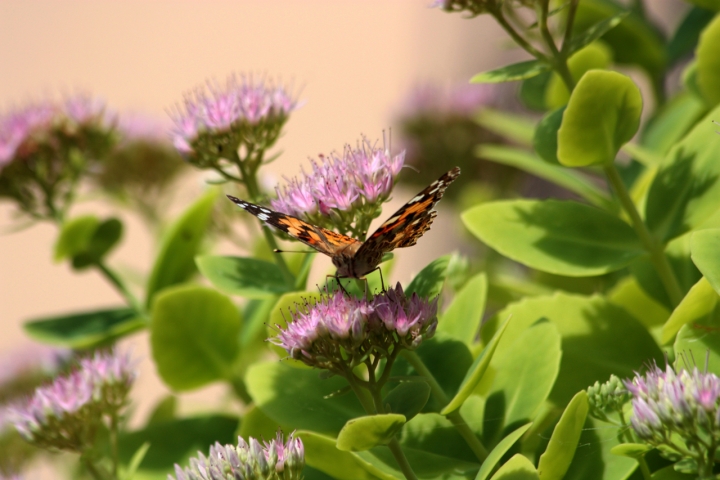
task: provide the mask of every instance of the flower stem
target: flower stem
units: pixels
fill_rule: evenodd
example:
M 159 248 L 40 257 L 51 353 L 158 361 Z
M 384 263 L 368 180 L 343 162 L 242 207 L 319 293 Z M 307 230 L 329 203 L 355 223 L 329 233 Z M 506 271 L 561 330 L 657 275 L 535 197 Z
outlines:
M 390 450 L 404 475 L 408 480 L 417 480 L 417 476 L 415 475 L 408 461 L 403 452 L 399 442 L 394 436 L 387 446 Z
M 467 424 L 459 410 L 455 410 L 446 416 L 452 423 L 474 453 L 481 462 L 485 460 L 488 454 L 487 450 Z M 441 387 L 416 353 L 408 350 L 403 350 L 402 355 L 411 365 L 428 383 L 431 389 L 432 394 L 443 406 L 450 402 Z
M 138 313 L 143 313 L 144 311 L 140 303 L 116 273 L 107 266 L 102 260 L 98 260 L 95 265 L 106 278 L 112 283 L 125 299 L 130 306 L 132 308 Z
M 643 476 L 643 480 L 651 480 L 652 476 L 652 474 L 647 463 L 647 462 L 643 456 L 636 458 Z
M 544 61 L 550 64 L 551 63 L 546 55 L 538 50 L 517 32 L 504 16 L 499 6 L 498 8 L 489 12 L 518 45 L 529 53 L 538 60 Z
M 112 472 L 113 478 L 117 479 L 118 477 L 119 460 L 118 437 L 118 416 L 116 411 L 113 411 L 111 415 L 111 422 L 109 434 L 110 445 L 111 449 L 112 463 Z
M 631 220 L 632 225 L 636 232 L 644 248 L 650 255 L 650 259 L 664 287 L 673 306 L 677 306 L 683 297 L 682 290 L 669 262 L 663 250 L 662 244 L 653 238 L 639 214 L 620 176 L 614 163 L 609 163 L 604 166 L 604 170 L 609 181 L 618 196 L 621 204 Z

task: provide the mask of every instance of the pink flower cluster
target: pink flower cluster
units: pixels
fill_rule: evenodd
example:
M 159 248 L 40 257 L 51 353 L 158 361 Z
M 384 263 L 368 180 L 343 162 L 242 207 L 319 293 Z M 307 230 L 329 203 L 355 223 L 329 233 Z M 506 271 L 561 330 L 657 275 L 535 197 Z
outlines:
M 14 158 L 19 149 L 31 138 L 35 135 L 44 135 L 52 126 L 65 126 L 71 128 L 75 125 L 81 125 L 92 122 L 104 121 L 105 106 L 103 102 L 86 94 L 79 94 L 65 99 L 62 103 L 48 101 L 31 104 L 11 111 L 0 117 L 0 169 Z
M 408 299 L 399 283 L 396 287 L 374 297 L 372 301 L 350 297 L 341 292 L 326 296 L 313 305 L 308 304 L 291 313 L 293 319 L 284 327 L 278 326 L 279 332 L 270 341 L 286 350 L 291 357 L 302 361 L 308 365 L 335 371 L 342 364 L 349 363 L 349 367 L 354 367 L 353 362 L 364 359 L 371 352 L 385 353 L 398 348 L 415 349 L 423 340 L 433 337 L 437 324 L 437 298 L 431 301 L 419 298 L 415 292 Z
M 103 415 L 115 412 L 125 404 L 126 397 L 135 376 L 129 356 L 98 352 L 92 357 L 81 360 L 78 368 L 69 374 L 55 379 L 51 384 L 37 388 L 33 396 L 24 403 L 9 407 L 6 412 L 7 419 L 25 439 L 31 442 L 44 440 L 51 438 L 58 448 L 64 448 L 63 441 L 74 442 L 78 436 L 69 425 L 80 424 L 81 429 L 89 427 Z
M 302 470 L 304 466 L 304 447 L 302 442 L 299 438 L 295 438 L 293 433 L 288 436 L 287 441 L 283 442 L 283 435 L 279 431 L 275 439 L 262 444 L 253 438 L 249 438 L 249 443 L 239 436 L 237 446 L 216 444 L 210 447 L 209 455 L 205 457 L 200 451 L 197 458 L 191 458 L 189 467 L 182 469 L 179 465 L 175 464 L 175 477 L 169 475 L 167 480 L 213 480 L 222 478 L 268 480 L 293 480 L 300 479 Z
M 207 89 L 200 87 L 186 96 L 182 105 L 177 108 L 173 119 L 175 126 L 172 132 L 173 143 L 179 152 L 185 154 L 193 153 L 192 143 L 204 132 L 221 133 L 231 130 L 240 124 L 256 125 L 268 121 L 279 120 L 283 121 L 297 106 L 297 101 L 282 87 L 268 84 L 264 81 L 255 82 L 251 77 L 233 75 L 228 78 L 224 86 L 214 82 L 207 82 Z
M 327 215 L 333 210 L 344 212 L 363 205 L 380 203 L 388 198 L 397 176 L 404 164 L 405 152 L 392 156 L 389 150 L 378 148 L 372 144 L 364 137 L 355 149 L 348 145 L 341 155 L 319 156 L 319 162 L 312 162 L 312 173 L 304 173 L 302 177 L 288 180 L 288 184 L 282 188 L 276 186 L 277 198 L 271 201 L 272 207 L 277 211 L 296 216 L 304 216 L 316 214 Z
M 481 107 L 490 103 L 494 96 L 495 89 L 490 85 L 472 85 L 462 84 L 446 90 L 434 84 L 426 84 L 415 87 L 405 102 L 403 117 L 411 117 L 422 115 L 455 115 L 465 117 L 473 114 Z

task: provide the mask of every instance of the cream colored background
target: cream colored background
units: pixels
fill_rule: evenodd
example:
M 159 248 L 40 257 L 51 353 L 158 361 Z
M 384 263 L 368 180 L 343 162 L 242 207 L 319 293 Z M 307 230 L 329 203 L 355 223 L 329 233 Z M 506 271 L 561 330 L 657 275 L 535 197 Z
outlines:
M 408 90 L 417 82 L 434 81 L 446 84 L 466 81 L 473 73 L 525 57 L 517 51 L 507 51 L 508 40 L 487 16 L 470 21 L 426 7 L 430 0 L 316 0 L 198 1 L 21 1 L 0 1 L 0 109 L 26 100 L 82 87 L 106 99 L 112 110 L 143 112 L 166 120 L 166 110 L 181 99 L 183 92 L 210 78 L 224 79 L 231 72 L 267 73 L 304 87 L 301 96 L 306 106 L 293 114 L 280 143 L 284 156 L 267 169 L 277 175 L 295 173 L 308 156 L 341 148 L 345 142 L 355 142 L 361 133 L 379 139 Z M 119 296 L 95 273 L 74 274 L 66 265 L 52 264 L 50 250 L 56 231 L 52 225 L 38 225 L 19 233 L 0 235 L 0 359 L 27 343 L 20 324 L 30 318 L 120 304 Z M 396 279 L 405 280 L 429 258 L 452 249 L 443 241 L 452 236 L 451 222 L 440 217 L 433 230 L 413 248 L 398 253 L 402 273 Z M 152 256 L 152 243 L 142 224 L 130 218 L 123 246 L 110 258 L 114 265 L 128 265 L 146 271 Z M 146 335 L 140 334 L 127 341 L 144 360 L 135 394 L 140 401 L 138 419 L 146 414 L 154 399 L 166 393 L 149 360 Z M 215 388 L 186 397 L 186 409 L 197 410 L 217 404 L 221 391 Z M 0 229 L 11 225 L 11 206 L 0 203 Z M 653 9 L 680 2 L 651 0 Z M 415 192 L 396 193 L 398 203 Z M 96 210 L 92 204 L 79 207 L 76 212 Z

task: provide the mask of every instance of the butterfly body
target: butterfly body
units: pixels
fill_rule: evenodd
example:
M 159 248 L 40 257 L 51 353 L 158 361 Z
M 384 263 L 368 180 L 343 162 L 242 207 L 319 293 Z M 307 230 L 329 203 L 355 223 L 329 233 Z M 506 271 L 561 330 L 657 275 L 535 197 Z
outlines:
M 306 222 L 296 217 L 253 204 L 228 195 L 229 199 L 237 205 L 255 216 L 265 223 L 279 229 L 316 250 L 331 257 L 339 278 L 361 278 L 378 268 L 384 254 L 396 249 L 412 246 L 430 227 L 437 214 L 432 208 L 442 197 L 447 186 L 459 176 L 461 170 L 456 166 L 416 195 L 387 220 L 364 242 Z

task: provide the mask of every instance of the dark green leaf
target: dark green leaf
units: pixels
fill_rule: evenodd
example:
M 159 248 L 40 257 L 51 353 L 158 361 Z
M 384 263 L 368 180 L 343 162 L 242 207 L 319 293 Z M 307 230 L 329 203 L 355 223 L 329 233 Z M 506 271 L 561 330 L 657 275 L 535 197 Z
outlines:
M 621 23 L 627 16 L 629 12 L 622 11 L 610 17 L 600 21 L 591 27 L 587 29 L 578 35 L 574 35 L 571 40 L 568 52 L 572 53 L 577 51 L 597 40 Z
M 277 361 L 257 363 L 250 367 L 246 375 L 246 379 L 248 390 L 256 404 L 265 414 L 280 424 L 293 428 L 308 429 L 319 432 L 337 434 L 348 420 L 365 414 L 357 399 L 349 390 L 345 379 L 336 376 L 322 380 L 317 370 L 293 368 Z
M 539 270 L 554 274 L 579 277 L 599 275 L 620 269 L 642 255 L 643 251 L 634 231 L 629 225 L 603 210 L 575 202 L 563 201 L 512 200 L 487 203 L 468 210 L 462 214 L 463 222 L 472 233 L 489 246 L 507 257 Z
M 150 414 L 146 423 L 148 425 L 155 423 L 159 423 L 172 421 L 176 419 L 177 409 L 177 397 L 170 394 L 161 399 L 155 406 Z
M 676 29 L 671 40 L 667 45 L 668 59 L 669 63 L 673 64 L 684 57 L 691 55 L 697 45 L 701 31 L 707 26 L 714 16 L 714 12 L 710 10 L 698 7 L 692 7 L 687 13 Z
M 98 263 L 118 243 L 122 236 L 123 229 L 123 225 L 117 218 L 111 218 L 104 221 L 97 226 L 84 250 L 75 254 L 72 258 L 72 264 L 74 269 L 82 269 Z
M 25 323 L 23 327 L 29 336 L 41 342 L 76 349 L 85 349 L 110 343 L 124 336 L 139 330 L 147 326 L 147 320 L 141 317 L 133 309 L 127 308 L 112 309 L 70 314 L 56 317 L 31 320 Z
M 720 16 L 716 16 L 701 33 L 696 53 L 697 63 L 697 82 L 705 100 L 712 106 L 714 106 L 720 103 Z
M 531 60 L 509 65 L 475 75 L 471 78 L 470 83 L 501 83 L 522 80 L 534 77 L 550 69 L 549 64 L 536 60 Z
M 576 171 L 562 167 L 549 164 L 526 150 L 508 146 L 488 144 L 479 146 L 476 150 L 476 156 L 502 164 L 512 166 L 562 187 L 577 194 L 594 205 L 599 206 L 611 211 L 616 209 L 608 194 Z
M 576 450 L 587 416 L 589 406 L 586 391 L 580 391 L 573 398 L 568 405 L 559 421 L 555 427 L 547 448 L 540 458 L 538 466 L 538 471 L 542 479 L 562 479 L 570 466 Z
M 720 164 L 717 160 L 717 153 L 720 149 L 720 136 L 715 132 L 716 127 L 711 121 L 720 117 L 720 105 L 699 122 L 671 151 L 655 177 L 647 196 L 645 216 L 648 226 L 656 237 L 666 242 L 689 231 L 720 226 Z
M 445 255 L 433 261 L 422 269 L 413 279 L 404 290 L 408 297 L 413 293 L 417 293 L 420 298 L 431 299 L 438 295 L 442 289 L 446 276 L 447 270 L 450 260 L 451 255 Z
M 539 111 L 543 111 L 547 109 L 545 102 L 545 92 L 548 84 L 553 72 L 547 71 L 534 77 L 522 81 L 519 94 L 519 98 L 526 107 L 532 110 Z
M 540 480 L 540 476 L 532 463 L 527 458 L 520 454 L 516 454 L 500 467 L 490 480 Z
M 100 223 L 100 219 L 93 215 L 87 215 L 74 218 L 63 223 L 54 247 L 54 260 L 59 261 L 85 251 L 97 227 Z
M 481 335 L 484 342 L 488 342 L 490 337 L 507 318 L 512 318 L 498 346 L 498 352 L 506 350 L 531 325 L 541 318 L 547 319 L 557 326 L 562 338 L 560 372 L 549 398 L 555 405 L 565 405 L 578 391 L 583 390 L 596 381 L 606 382 L 611 374 L 622 377 L 632 377 L 635 371 L 654 358 L 662 364 L 663 354 L 646 328 L 624 310 L 598 295 L 586 297 L 558 292 L 552 295 L 527 298 L 500 311 L 484 325 Z
M 223 444 L 236 444 L 237 438 L 233 438 L 238 424 L 238 418 L 224 415 L 211 415 L 201 417 L 181 419 L 152 424 L 144 429 L 121 434 L 118 441 L 120 460 L 124 465 L 128 465 L 136 451 L 145 443 L 149 443 L 150 447 L 139 467 L 140 471 L 153 471 L 167 475 L 173 473 L 174 463 L 185 464 L 188 457 L 197 455 L 198 450 L 207 454 L 210 445 L 216 442 Z
M 518 428 L 503 438 L 492 450 L 484 461 L 475 479 L 476 480 L 486 480 L 499 461 L 517 441 L 530 427 L 533 423 L 529 423 L 519 428 Z
M 166 384 L 178 391 L 194 389 L 212 382 L 230 378 L 232 366 L 239 351 L 239 335 L 241 327 L 240 314 L 228 297 L 212 289 L 191 285 L 181 285 L 169 289 L 159 294 L 153 306 L 150 339 L 153 357 L 159 374 Z
M 249 298 L 267 298 L 290 291 L 293 287 L 287 285 L 281 270 L 277 264 L 252 258 L 224 256 L 205 255 L 196 257 L 196 263 L 199 270 L 214 286 L 228 294 L 237 295 Z
M 196 271 L 194 259 L 198 254 L 217 195 L 217 191 L 213 189 L 201 197 L 182 214 L 169 228 L 161 243 L 147 286 L 147 306 L 150 307 L 154 295 L 164 288 L 184 282 L 190 278 Z
M 627 479 L 637 467 L 637 462 L 629 458 L 611 454 L 612 449 L 619 445 L 618 439 L 622 433 L 616 428 L 588 417 L 577 444 L 582 446 L 573 458 L 570 467 L 563 478 L 565 480 L 610 480 Z M 548 437 L 551 432 L 547 432 Z
M 423 409 L 429 399 L 430 393 L 430 388 L 426 381 L 416 381 L 402 382 L 388 393 L 383 400 L 384 404 L 389 406 L 389 412 L 401 414 L 409 421 Z
M 557 133 L 562 121 L 562 117 L 566 107 L 562 107 L 546 114 L 538 124 L 536 128 L 533 140 L 533 146 L 537 154 L 549 164 L 561 166 L 557 158 Z
M 365 451 L 379 445 L 385 445 L 389 443 L 406 422 L 405 416 L 398 414 L 379 414 L 360 417 L 348 421 L 339 433 L 336 443 L 338 450 L 345 451 Z
M 563 116 L 562 123 L 557 135 L 558 144 L 557 157 L 561 164 L 572 167 L 607 164 L 613 162 L 621 146 L 632 138 L 639 128 L 642 109 L 642 97 L 639 89 L 629 77 L 616 72 L 600 70 L 590 70 L 582 77 L 573 91 Z

